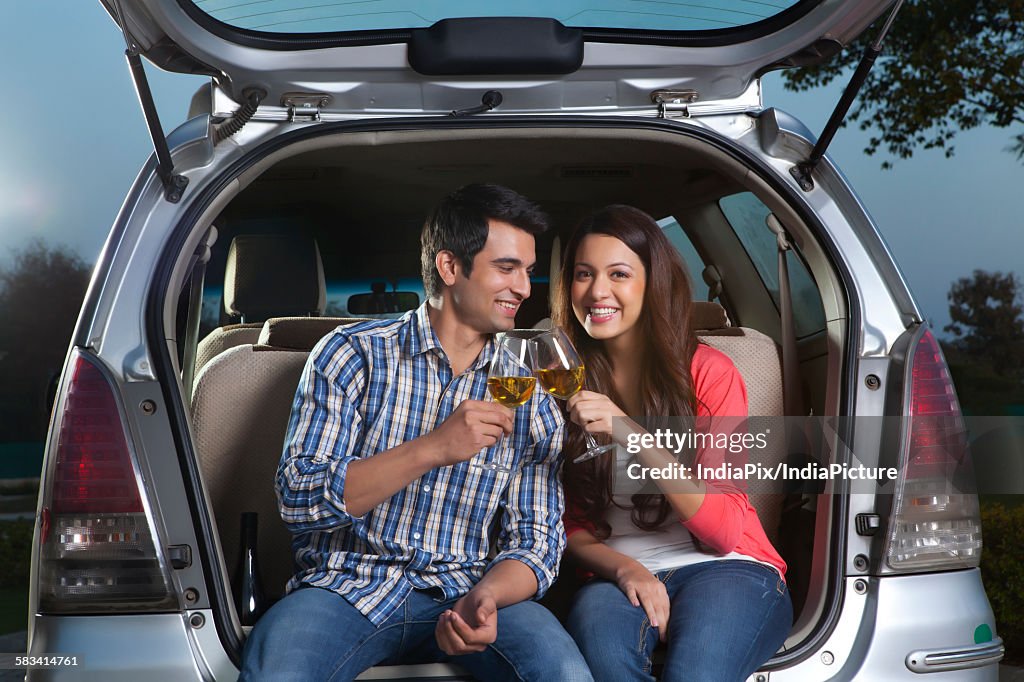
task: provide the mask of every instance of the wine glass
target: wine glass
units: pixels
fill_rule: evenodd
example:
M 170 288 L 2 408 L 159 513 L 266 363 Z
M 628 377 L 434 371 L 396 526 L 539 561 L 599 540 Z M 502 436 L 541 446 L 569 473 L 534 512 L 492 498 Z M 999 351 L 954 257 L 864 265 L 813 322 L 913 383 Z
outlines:
M 555 327 L 533 338 L 536 348 L 536 374 L 543 389 L 558 398 L 567 400 L 583 388 L 585 376 L 585 367 L 582 359 L 563 330 Z M 591 434 L 583 430 L 588 449 L 572 462 L 580 463 L 615 449 L 615 444 L 598 445 Z
M 532 340 L 512 333 L 498 334 L 496 341 L 497 345 L 490 365 L 487 382 L 488 390 L 495 401 L 504 406 L 514 408 L 524 405 L 532 396 L 538 379 L 534 376 L 535 358 L 535 346 Z M 489 456 L 482 461 L 473 461 L 472 466 L 489 471 L 510 472 L 510 468 L 494 460 Z M 502 435 L 494 445 L 481 451 L 481 456 L 489 449 L 496 455 L 499 451 L 504 435 Z

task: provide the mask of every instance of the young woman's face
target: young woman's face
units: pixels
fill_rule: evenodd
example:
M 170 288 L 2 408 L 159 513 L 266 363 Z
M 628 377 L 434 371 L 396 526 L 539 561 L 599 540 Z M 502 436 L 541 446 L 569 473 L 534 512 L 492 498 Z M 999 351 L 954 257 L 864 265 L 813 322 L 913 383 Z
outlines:
M 638 330 L 637 324 L 643 304 L 646 279 L 646 273 L 640 257 L 617 238 L 601 234 L 591 234 L 583 238 L 575 254 L 571 297 L 574 313 L 589 335 L 598 340 L 630 340 Z

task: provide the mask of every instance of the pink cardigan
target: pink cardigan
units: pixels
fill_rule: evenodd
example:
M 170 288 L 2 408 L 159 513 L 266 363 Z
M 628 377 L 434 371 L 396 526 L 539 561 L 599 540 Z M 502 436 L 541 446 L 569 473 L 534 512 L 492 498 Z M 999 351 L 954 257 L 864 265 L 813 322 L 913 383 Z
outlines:
M 735 552 L 770 564 L 779 570 L 780 575 L 785 576 L 786 564 L 767 538 L 756 512 L 743 490 L 729 481 L 707 482 L 707 492 L 699 509 L 691 518 L 681 523 L 710 551 L 719 555 Z M 698 404 L 697 421 L 726 417 L 746 417 L 748 413 L 747 393 L 742 377 L 728 356 L 708 346 L 700 344 L 694 354 L 691 367 Z M 580 520 L 578 515 L 571 512 L 578 508 L 570 498 L 564 520 L 567 536 L 581 530 L 593 531 L 593 525 Z M 723 460 L 723 452 L 706 448 L 699 452 L 696 460 L 706 468 L 718 466 Z

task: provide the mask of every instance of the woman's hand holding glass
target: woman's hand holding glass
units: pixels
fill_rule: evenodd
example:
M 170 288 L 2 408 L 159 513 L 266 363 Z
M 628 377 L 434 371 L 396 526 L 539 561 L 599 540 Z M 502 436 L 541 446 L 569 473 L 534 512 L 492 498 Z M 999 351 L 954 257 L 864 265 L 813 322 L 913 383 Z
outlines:
M 606 395 L 590 391 L 582 390 L 569 399 L 566 405 L 570 421 L 581 426 L 590 434 L 604 434 L 611 435 L 613 431 L 613 422 L 615 418 L 626 417 L 625 413 Z
M 558 398 L 569 400 L 581 392 L 585 377 L 585 367 L 582 359 L 563 330 L 556 327 L 535 337 L 537 377 L 545 391 Z M 578 421 L 570 411 L 570 417 L 584 428 L 584 433 L 588 448 L 584 453 L 575 459 L 574 463 L 582 462 L 610 451 L 615 448 L 614 444 L 598 445 L 589 431 L 590 427 L 588 421 Z M 584 392 L 589 396 L 602 396 L 596 393 Z M 608 422 L 608 433 L 611 429 L 610 416 Z M 585 402 L 586 395 L 578 397 Z

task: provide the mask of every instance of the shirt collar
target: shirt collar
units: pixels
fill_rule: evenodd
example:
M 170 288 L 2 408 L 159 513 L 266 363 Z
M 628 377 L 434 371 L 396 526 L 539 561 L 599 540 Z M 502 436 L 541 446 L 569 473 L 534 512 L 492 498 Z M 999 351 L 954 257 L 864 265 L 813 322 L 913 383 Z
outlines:
M 425 301 L 417 309 L 409 313 L 409 332 L 406 337 L 405 349 L 410 355 L 415 356 L 434 350 L 447 361 L 447 355 L 436 336 L 431 324 L 427 307 L 429 302 Z M 468 370 L 475 370 L 488 367 L 496 347 L 495 335 L 488 336 L 483 349 Z
M 425 300 L 418 308 L 410 312 L 409 329 L 406 339 L 406 351 L 411 355 L 415 356 L 435 349 L 443 354 L 443 350 L 432 328 L 427 308 L 428 304 Z

